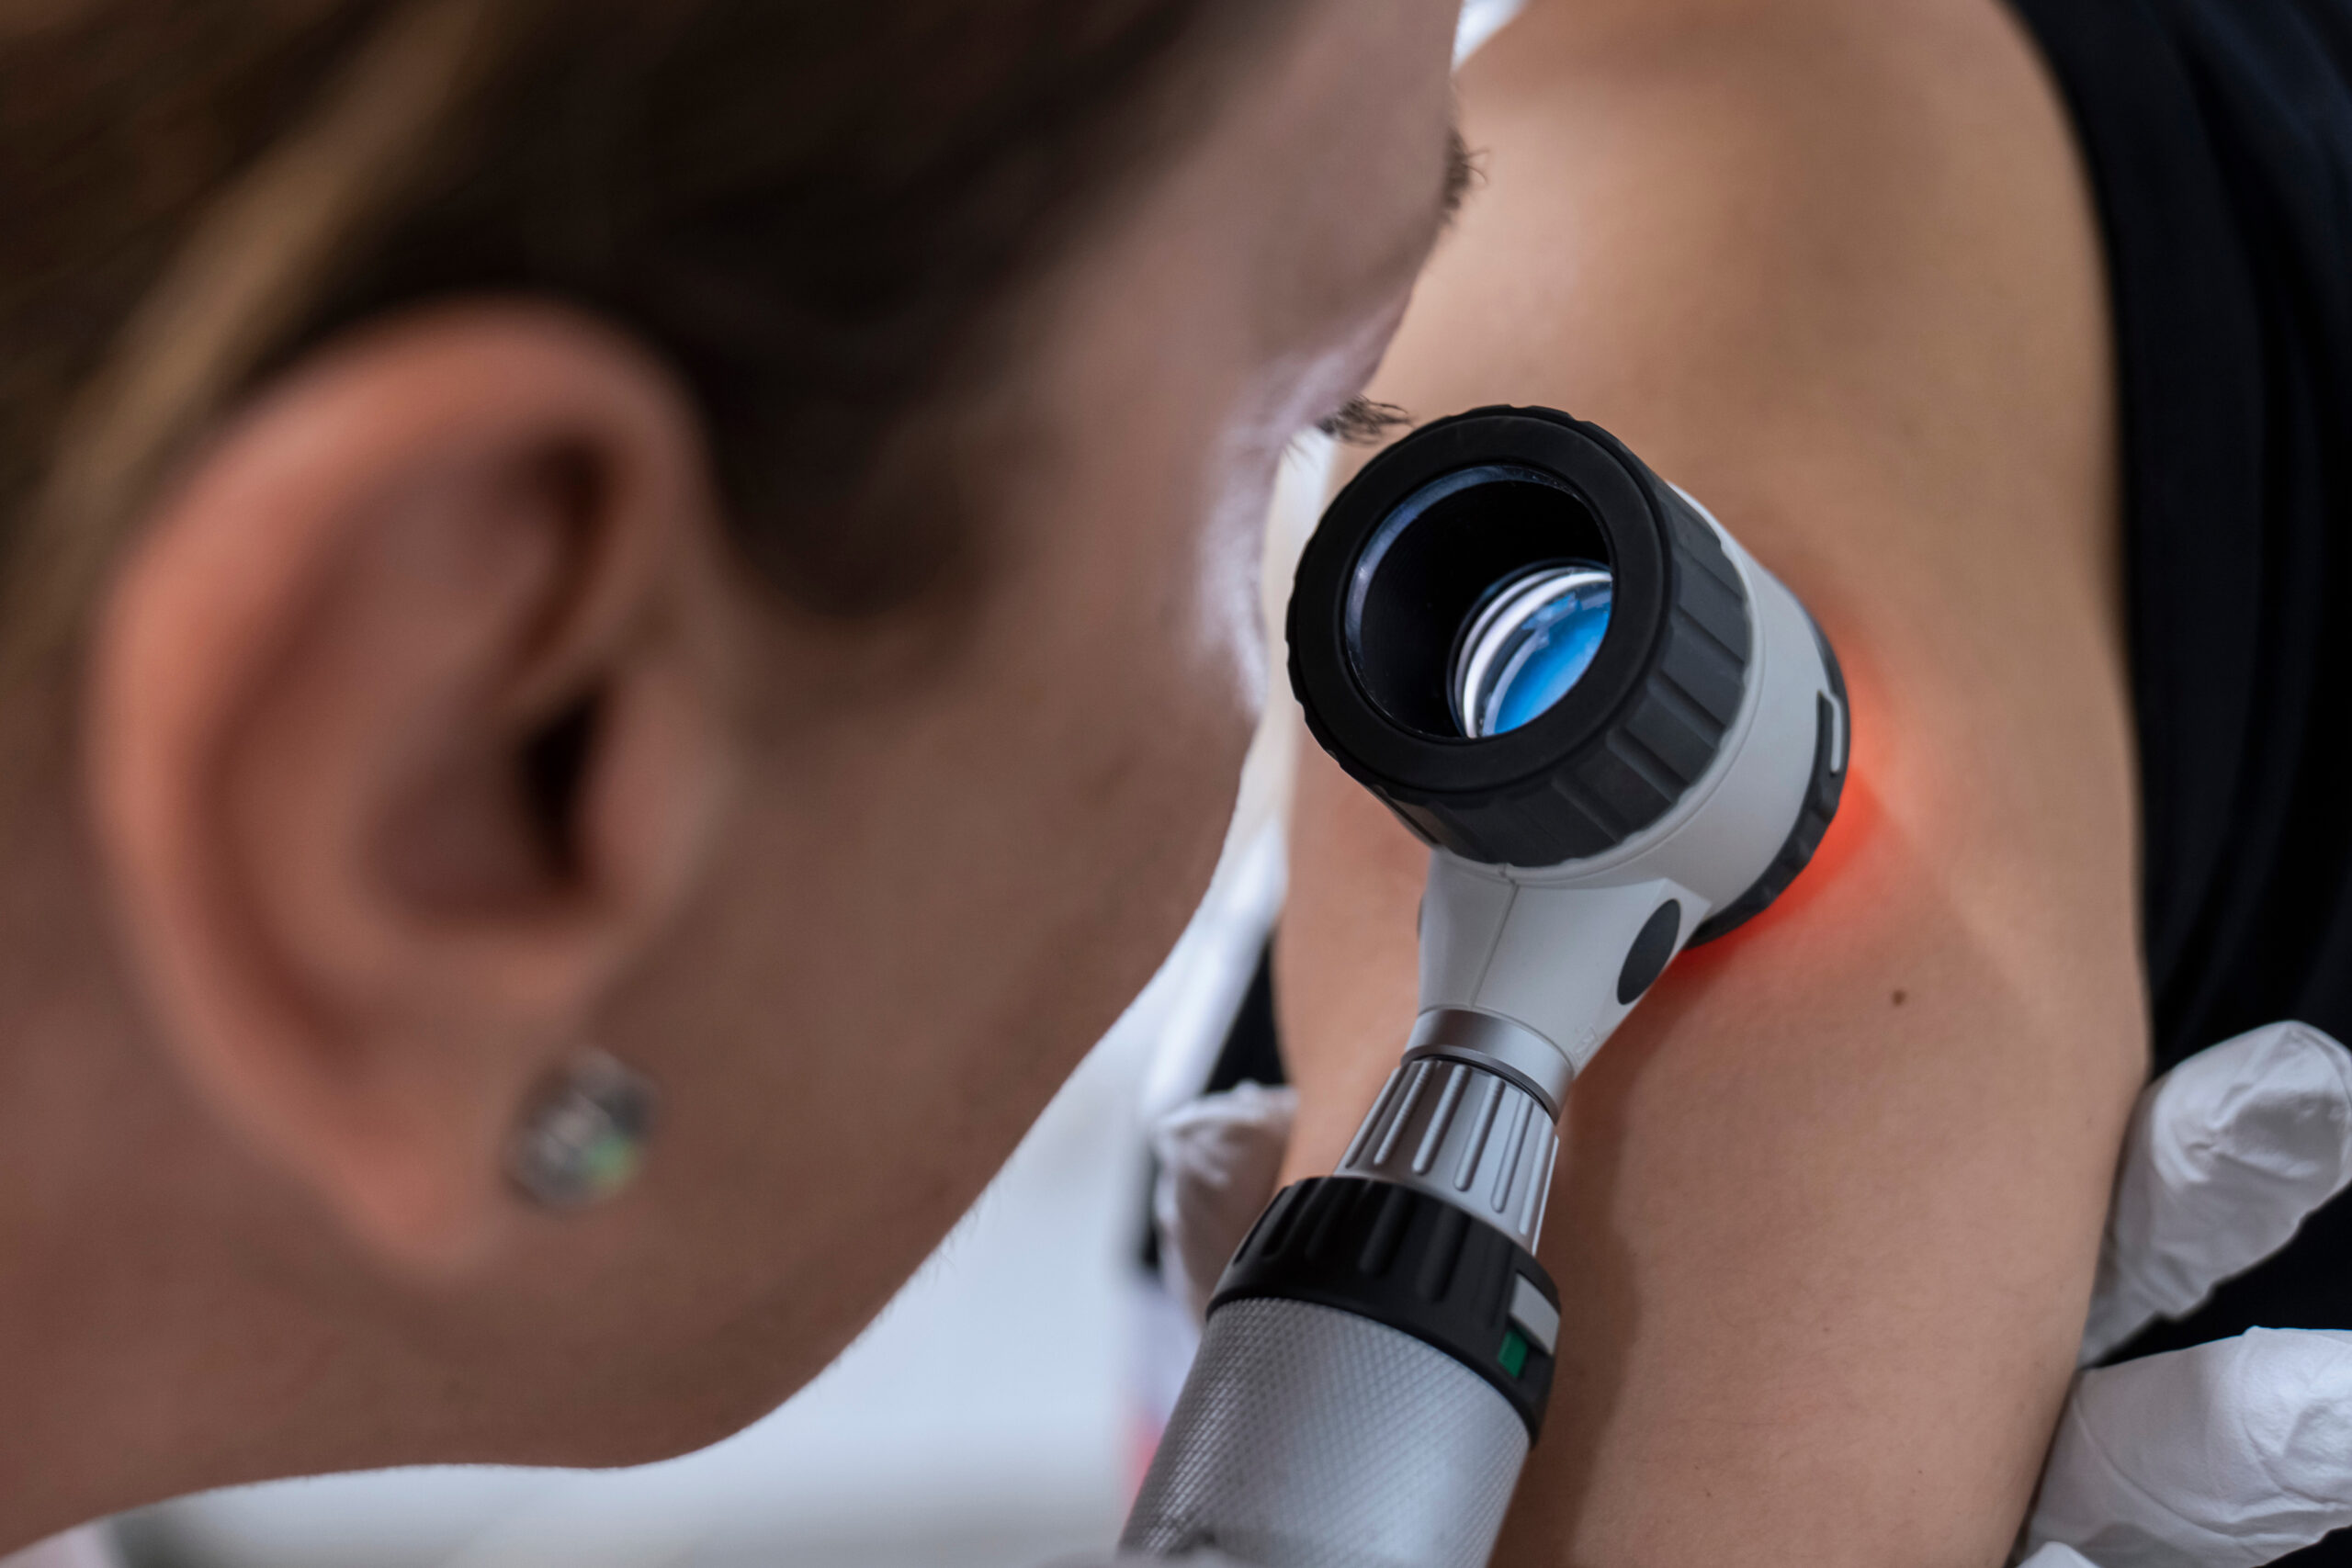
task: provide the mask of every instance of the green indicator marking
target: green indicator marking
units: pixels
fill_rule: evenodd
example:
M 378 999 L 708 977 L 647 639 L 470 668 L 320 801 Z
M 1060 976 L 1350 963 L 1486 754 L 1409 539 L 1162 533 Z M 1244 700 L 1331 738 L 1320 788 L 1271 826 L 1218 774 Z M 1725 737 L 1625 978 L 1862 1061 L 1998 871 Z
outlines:
M 1509 1375 L 1517 1379 L 1522 1372 L 1529 1355 L 1529 1342 L 1513 1327 L 1507 1330 L 1498 1356 L 1498 1360 Z

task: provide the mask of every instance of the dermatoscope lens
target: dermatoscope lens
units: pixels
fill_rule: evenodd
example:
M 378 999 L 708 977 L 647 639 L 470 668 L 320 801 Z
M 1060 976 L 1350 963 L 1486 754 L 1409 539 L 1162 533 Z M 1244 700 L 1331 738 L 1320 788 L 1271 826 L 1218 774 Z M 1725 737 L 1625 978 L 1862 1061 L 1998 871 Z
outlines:
M 1534 566 L 1504 581 L 1473 613 L 1457 641 L 1448 692 L 1455 719 L 1464 736 L 1479 739 L 1517 729 L 1550 709 L 1577 684 L 1592 664 L 1609 624 L 1612 594 L 1611 572 L 1595 563 L 1577 561 Z

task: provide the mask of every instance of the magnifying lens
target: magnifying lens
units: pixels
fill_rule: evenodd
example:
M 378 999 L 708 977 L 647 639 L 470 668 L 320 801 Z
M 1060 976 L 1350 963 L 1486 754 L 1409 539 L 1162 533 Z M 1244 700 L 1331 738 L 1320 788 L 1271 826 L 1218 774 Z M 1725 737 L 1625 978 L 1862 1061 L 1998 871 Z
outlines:
M 1528 568 L 1498 583 L 1463 629 L 1452 663 L 1449 684 L 1453 720 L 1464 735 L 1476 739 L 1515 729 L 1554 706 L 1589 670 L 1608 626 L 1612 578 L 1606 567 L 1594 562 L 1572 561 Z

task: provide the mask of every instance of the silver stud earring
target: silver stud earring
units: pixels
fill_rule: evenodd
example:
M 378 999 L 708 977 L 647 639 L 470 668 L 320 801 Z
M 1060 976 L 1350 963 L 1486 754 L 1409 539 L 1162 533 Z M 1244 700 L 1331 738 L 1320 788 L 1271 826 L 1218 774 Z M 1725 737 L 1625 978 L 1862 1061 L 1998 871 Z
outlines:
M 656 1096 L 650 1081 L 602 1051 L 588 1048 L 576 1054 L 520 1124 L 509 1147 L 507 1165 L 509 1178 L 522 1192 L 543 1206 L 558 1210 L 578 1209 L 608 1199 L 628 1186 L 639 1170 L 651 1128 Z

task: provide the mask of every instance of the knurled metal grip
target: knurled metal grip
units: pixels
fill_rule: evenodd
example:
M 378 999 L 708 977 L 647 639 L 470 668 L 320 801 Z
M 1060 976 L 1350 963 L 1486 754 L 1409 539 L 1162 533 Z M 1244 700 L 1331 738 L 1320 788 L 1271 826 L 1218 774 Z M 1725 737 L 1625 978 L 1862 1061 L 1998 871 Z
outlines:
M 1431 423 L 1374 459 L 1330 506 L 1302 558 L 1288 622 L 1292 681 L 1316 739 L 1427 842 L 1483 863 L 1544 867 L 1600 854 L 1660 819 L 1708 770 L 1740 708 L 1754 633 L 1745 589 L 1714 532 L 1691 506 L 1601 428 L 1548 410 L 1491 407 Z M 1470 741 L 1449 716 L 1442 695 L 1451 638 L 1485 590 L 1517 569 L 1558 559 L 1599 560 L 1614 574 L 1611 618 L 1589 671 L 1555 705 L 1514 730 Z M 1449 475 L 1466 476 L 1459 494 L 1447 491 Z
M 1527 1427 L 1486 1382 L 1430 1344 L 1351 1312 L 1278 1296 L 1230 1301 L 1208 1320 L 1199 1351 L 1121 1537 L 1122 1553 L 1246 1564 L 1252 1568 L 1486 1568 L 1529 1447 Z
M 1331 1306 L 1398 1330 L 1440 1350 L 1485 1381 L 1508 1403 L 1533 1439 L 1540 1428 L 1552 1379 L 1558 1320 L 1558 1292 L 1534 1256 L 1502 1232 L 1440 1197 L 1391 1181 L 1342 1176 L 1305 1179 L 1279 1192 L 1236 1254 L 1211 1301 L 1211 1322 L 1225 1304 L 1245 1299 L 1279 1298 Z
M 1280 1192 L 1242 1245 L 1212 1301 L 1201 1348 L 1122 1535 L 1122 1549 L 1159 1557 L 1216 1551 L 1260 1568 L 1482 1568 L 1491 1551 L 1526 1453 L 1541 1426 L 1560 1328 L 1556 1292 L 1536 1259 L 1500 1233 L 1445 1201 L 1393 1182 L 1340 1177 L 1305 1180 Z

